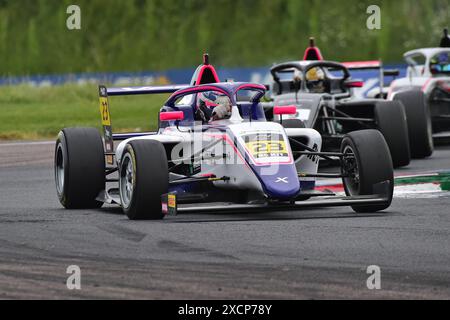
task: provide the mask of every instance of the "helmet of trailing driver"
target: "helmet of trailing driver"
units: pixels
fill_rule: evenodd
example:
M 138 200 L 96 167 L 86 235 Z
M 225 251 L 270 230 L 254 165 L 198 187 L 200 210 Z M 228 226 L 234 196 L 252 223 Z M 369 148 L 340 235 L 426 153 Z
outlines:
M 306 79 L 309 81 L 316 81 L 323 80 L 324 78 L 324 74 L 322 70 L 320 68 L 316 67 L 311 69 L 306 73 Z
M 325 91 L 324 82 L 325 76 L 324 72 L 321 68 L 317 67 L 310 69 L 306 74 L 307 86 L 310 91 L 316 93 L 322 93 Z

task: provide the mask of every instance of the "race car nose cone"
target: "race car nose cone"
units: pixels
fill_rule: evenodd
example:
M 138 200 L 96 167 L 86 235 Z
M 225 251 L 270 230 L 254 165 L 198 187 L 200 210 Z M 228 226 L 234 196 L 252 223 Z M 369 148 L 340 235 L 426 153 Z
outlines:
M 260 173 L 259 177 L 266 195 L 270 198 L 280 200 L 289 200 L 295 198 L 299 193 L 301 189 L 300 184 L 295 166 L 291 165 L 281 165 L 275 166 L 271 165 L 273 166 L 260 168 L 259 167 Z

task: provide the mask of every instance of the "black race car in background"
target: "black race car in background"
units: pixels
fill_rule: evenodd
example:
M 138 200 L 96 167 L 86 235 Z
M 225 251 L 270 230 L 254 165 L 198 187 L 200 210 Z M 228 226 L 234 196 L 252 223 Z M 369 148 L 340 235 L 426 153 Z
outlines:
M 428 110 L 425 103 L 418 103 L 411 107 L 409 102 L 407 106 L 402 102 L 420 98 L 418 93 L 413 91 L 407 92 L 399 99 L 389 101 L 378 99 L 371 99 L 357 98 L 353 93 L 353 89 L 363 87 L 363 81 L 353 80 L 347 67 L 340 63 L 322 60 L 322 56 L 319 49 L 312 43 L 305 53 L 304 60 L 288 62 L 275 65 L 270 70 L 273 80 L 270 86 L 270 103 L 265 104 L 266 117 L 274 121 L 281 121 L 285 127 L 301 127 L 314 128 L 322 134 L 323 140 L 323 149 L 332 151 L 337 149 L 343 137 L 350 132 L 365 129 L 378 129 L 384 136 L 389 146 L 395 167 L 407 166 L 410 162 L 411 156 L 415 158 L 424 158 L 430 156 L 434 150 L 431 134 Z M 297 114 L 281 119 L 272 113 L 273 106 L 285 106 L 294 104 L 297 109 Z M 413 136 L 409 135 L 408 120 L 412 121 L 411 128 L 415 131 Z M 407 113 L 404 108 L 409 108 Z

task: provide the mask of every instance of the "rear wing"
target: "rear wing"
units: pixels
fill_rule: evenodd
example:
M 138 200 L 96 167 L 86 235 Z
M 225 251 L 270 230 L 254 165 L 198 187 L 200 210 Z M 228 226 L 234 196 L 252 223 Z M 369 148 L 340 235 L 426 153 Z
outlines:
M 344 62 L 342 63 L 347 69 L 351 71 L 372 70 L 379 70 L 381 71 L 383 76 L 399 76 L 400 72 L 398 69 L 384 69 L 383 62 L 380 60 L 374 60 L 370 61 L 362 61 Z
M 104 137 L 106 159 L 108 164 L 113 164 L 114 148 L 114 140 L 120 140 L 150 134 L 148 133 L 136 133 L 114 134 L 113 135 L 109 101 L 107 97 L 112 96 L 146 95 L 151 94 L 170 94 L 182 89 L 188 88 L 190 85 L 160 86 L 132 87 L 112 88 L 108 88 L 105 86 L 99 85 L 99 105 Z
M 133 87 L 111 88 L 104 87 L 106 91 L 108 96 L 118 96 L 137 95 L 158 94 L 173 93 L 179 90 L 185 89 L 189 87 L 189 85 L 175 85 L 173 86 L 155 86 Z
M 354 71 L 375 70 L 379 70 L 379 80 L 380 94 L 383 95 L 383 89 L 385 85 L 385 77 L 389 76 L 394 78 L 400 76 L 400 71 L 397 69 L 384 69 L 383 62 L 380 60 L 373 60 L 369 61 L 359 61 L 347 62 L 341 63 L 350 71 Z
M 348 69 L 351 70 L 363 70 L 378 69 L 382 68 L 382 61 L 377 60 L 373 60 L 371 61 L 359 61 L 345 62 L 341 63 Z

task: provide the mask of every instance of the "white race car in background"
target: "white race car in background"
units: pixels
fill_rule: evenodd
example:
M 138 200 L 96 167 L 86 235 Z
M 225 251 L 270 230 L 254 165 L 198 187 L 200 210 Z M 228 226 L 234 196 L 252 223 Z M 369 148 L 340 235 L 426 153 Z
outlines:
M 394 80 L 389 87 L 387 94 L 387 99 L 395 99 L 406 91 L 411 90 L 423 92 L 430 111 L 433 134 L 433 138 L 450 137 L 450 48 L 426 48 L 410 51 L 404 54 L 404 58 L 408 65 L 406 77 Z

